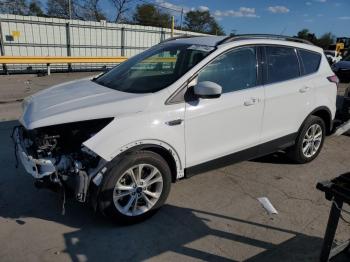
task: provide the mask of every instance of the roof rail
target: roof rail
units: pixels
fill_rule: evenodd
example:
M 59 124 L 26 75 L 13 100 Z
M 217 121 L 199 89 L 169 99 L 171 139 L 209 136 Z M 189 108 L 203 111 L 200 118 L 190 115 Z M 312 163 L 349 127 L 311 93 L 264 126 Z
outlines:
M 186 34 L 178 36 L 175 37 L 171 37 L 160 42 L 161 43 L 163 43 L 179 39 L 188 38 L 199 37 L 202 35 L 193 35 Z
M 230 36 L 224 39 L 218 43 L 218 45 L 235 41 L 253 39 L 269 39 L 280 40 L 289 41 L 307 44 L 311 45 L 315 45 L 314 44 L 307 40 L 294 37 L 281 35 L 267 34 L 242 34 L 240 35 Z

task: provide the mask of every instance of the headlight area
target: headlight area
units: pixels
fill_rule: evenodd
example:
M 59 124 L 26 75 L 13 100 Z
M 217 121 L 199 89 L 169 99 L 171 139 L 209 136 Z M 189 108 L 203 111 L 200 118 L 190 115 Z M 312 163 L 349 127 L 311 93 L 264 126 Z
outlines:
M 105 118 L 103 119 L 91 120 L 44 127 L 32 130 L 27 130 L 23 127 L 17 127 L 13 134 L 16 150 L 17 159 L 20 160 L 26 171 L 32 175 L 35 179 L 35 185 L 39 188 L 48 188 L 56 191 L 63 191 L 64 196 L 74 196 L 79 202 L 85 202 L 87 198 L 89 185 L 92 178 L 105 164 L 105 160 L 100 157 L 90 150 L 81 144 L 96 134 L 111 122 L 114 118 Z

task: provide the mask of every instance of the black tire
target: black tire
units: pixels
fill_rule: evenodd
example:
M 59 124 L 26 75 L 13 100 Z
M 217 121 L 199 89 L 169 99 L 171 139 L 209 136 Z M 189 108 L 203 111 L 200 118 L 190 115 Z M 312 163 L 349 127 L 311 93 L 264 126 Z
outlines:
M 147 151 L 138 151 L 134 152 L 128 153 L 122 157 L 113 161 L 110 167 L 105 174 L 101 185 L 101 189 L 98 198 L 98 203 L 100 211 L 114 222 L 122 224 L 131 224 L 140 222 L 148 218 L 157 212 L 159 208 L 163 205 L 169 195 L 171 184 L 171 171 L 166 161 L 159 155 L 153 152 Z M 126 170 L 138 164 L 148 164 L 157 168 L 161 174 L 163 181 L 162 191 L 160 196 L 152 208 L 143 214 L 132 216 L 121 213 L 117 208 L 113 200 L 113 195 L 116 183 Z
M 294 146 L 288 150 L 288 155 L 290 159 L 296 163 L 302 164 L 310 162 L 314 160 L 319 154 L 322 149 L 324 143 L 326 131 L 324 120 L 317 116 L 312 115 L 307 118 L 298 134 L 296 141 Z M 322 140 L 321 140 L 319 148 L 317 150 L 312 156 L 308 157 L 303 153 L 303 141 L 307 131 L 308 131 L 310 127 L 315 124 L 317 124 L 321 127 L 322 131 Z

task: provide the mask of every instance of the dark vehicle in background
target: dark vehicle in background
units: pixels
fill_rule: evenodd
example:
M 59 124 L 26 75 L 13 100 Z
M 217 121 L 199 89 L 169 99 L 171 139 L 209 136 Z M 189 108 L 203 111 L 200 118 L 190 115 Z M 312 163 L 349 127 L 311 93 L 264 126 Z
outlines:
M 338 77 L 341 83 L 342 82 L 346 82 L 346 83 L 350 82 L 350 55 L 349 55 L 343 59 L 343 60 L 339 62 L 334 64 L 332 67 L 332 69 Z
M 344 94 L 344 98 L 343 102 L 342 113 L 344 120 L 349 120 L 350 118 L 350 85 L 346 90 Z M 350 135 L 350 132 L 349 133 Z

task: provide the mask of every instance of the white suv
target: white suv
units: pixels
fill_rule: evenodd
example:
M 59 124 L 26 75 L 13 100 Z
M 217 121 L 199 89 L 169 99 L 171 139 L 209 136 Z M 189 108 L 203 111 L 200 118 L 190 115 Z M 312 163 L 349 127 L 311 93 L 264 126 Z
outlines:
M 279 36 L 261 35 L 243 35 L 234 37 L 202 37 L 173 39 L 161 43 L 142 53 L 131 58 L 108 72 L 93 79 L 85 79 L 58 85 L 38 93 L 24 101 L 21 125 L 15 129 L 13 134 L 17 154 L 26 170 L 35 178 L 37 186 L 47 186 L 72 195 L 80 202 L 89 201 L 104 214 L 121 222 L 136 222 L 153 214 L 165 201 L 169 193 L 171 183 L 206 169 L 254 158 L 284 149 L 295 162 L 304 163 L 311 161 L 319 154 L 326 134 L 331 131 L 336 109 L 337 78 L 331 70 L 322 49 L 298 39 Z

